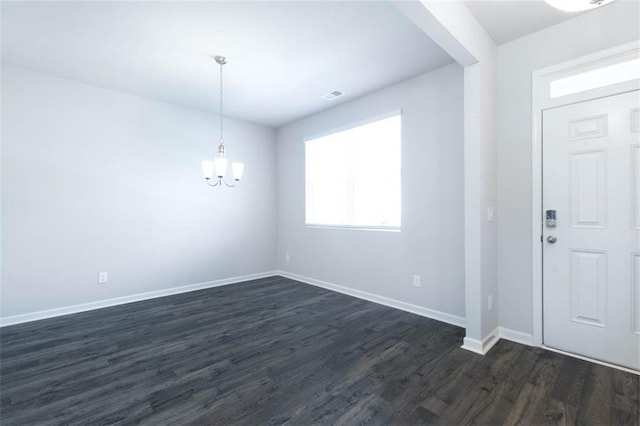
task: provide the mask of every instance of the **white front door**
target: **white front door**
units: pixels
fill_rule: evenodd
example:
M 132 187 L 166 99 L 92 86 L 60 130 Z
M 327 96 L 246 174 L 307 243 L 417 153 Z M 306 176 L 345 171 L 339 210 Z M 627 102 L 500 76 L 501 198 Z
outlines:
M 635 91 L 543 111 L 543 219 L 552 218 L 555 210 L 555 223 L 545 224 L 543 235 L 543 267 L 544 345 L 634 369 L 640 371 L 640 92 Z

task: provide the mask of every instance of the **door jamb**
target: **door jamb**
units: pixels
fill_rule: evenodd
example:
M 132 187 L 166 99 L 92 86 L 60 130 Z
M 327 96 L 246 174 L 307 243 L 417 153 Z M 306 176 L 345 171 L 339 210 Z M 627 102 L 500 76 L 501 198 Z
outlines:
M 537 346 L 543 346 L 543 271 L 542 234 L 543 230 L 542 193 L 542 112 L 546 109 L 557 107 L 640 89 L 640 80 L 634 80 L 551 99 L 549 93 L 549 86 L 551 81 L 564 77 L 634 59 L 640 57 L 640 39 L 601 51 L 559 64 L 534 71 L 532 75 L 532 214 L 531 240 L 532 244 L 532 282 L 533 322 L 532 345 Z

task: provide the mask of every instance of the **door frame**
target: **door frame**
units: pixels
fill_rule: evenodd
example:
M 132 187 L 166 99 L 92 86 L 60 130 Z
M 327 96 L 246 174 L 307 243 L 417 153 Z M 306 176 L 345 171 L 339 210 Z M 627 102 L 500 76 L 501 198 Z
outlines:
M 555 98 L 549 96 L 550 83 L 555 80 L 588 71 L 623 62 L 640 57 L 640 39 L 552 66 L 537 70 L 532 73 L 532 218 L 531 226 L 532 260 L 532 288 L 533 320 L 532 345 L 552 349 L 544 346 L 543 325 L 543 244 L 542 239 L 543 231 L 542 148 L 542 114 L 545 109 L 568 105 L 640 89 L 640 79 L 616 84 Z

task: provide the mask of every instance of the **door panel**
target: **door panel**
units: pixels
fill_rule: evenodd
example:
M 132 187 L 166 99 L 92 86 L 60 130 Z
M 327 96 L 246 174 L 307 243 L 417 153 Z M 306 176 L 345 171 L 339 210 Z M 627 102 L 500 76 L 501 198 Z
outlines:
M 640 132 L 640 108 L 635 108 L 631 110 L 631 132 Z
M 572 318 L 573 321 L 602 327 L 606 327 L 607 309 L 607 305 L 606 300 L 608 291 L 607 286 L 607 253 L 603 251 L 598 251 L 572 250 L 571 268 Z
M 632 145 L 631 148 L 632 170 L 632 200 L 631 205 L 632 211 L 631 215 L 632 219 L 632 228 L 635 230 L 640 230 L 640 145 Z
M 607 185 L 606 187 L 607 165 L 606 150 L 595 150 L 591 151 L 571 153 L 570 195 L 571 221 L 573 227 L 594 228 L 605 228 L 606 216 Z
M 640 137 L 638 130 L 640 117 L 640 92 L 636 91 L 543 111 L 543 210 L 555 210 L 555 227 L 545 226 L 543 238 L 543 275 L 544 343 L 548 346 L 635 369 L 640 370 Z
M 632 305 L 633 313 L 633 324 L 632 329 L 635 334 L 640 335 L 640 253 L 632 253 L 632 288 L 633 294 L 632 299 L 633 307 Z

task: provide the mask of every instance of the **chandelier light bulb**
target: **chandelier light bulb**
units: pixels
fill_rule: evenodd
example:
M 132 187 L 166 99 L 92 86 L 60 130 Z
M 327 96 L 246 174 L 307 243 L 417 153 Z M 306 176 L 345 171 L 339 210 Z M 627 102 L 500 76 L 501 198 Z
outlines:
M 202 169 L 203 175 L 206 180 L 209 180 L 213 178 L 214 171 L 215 169 L 215 165 L 214 161 L 202 161 Z
M 227 166 L 227 160 L 224 156 L 220 156 L 215 158 L 214 163 L 215 161 L 215 166 L 216 176 L 221 179 L 225 177 Z
M 242 177 L 244 168 L 244 163 L 237 162 L 233 162 L 235 163 L 232 163 L 232 167 L 233 177 L 235 181 L 239 181 Z

